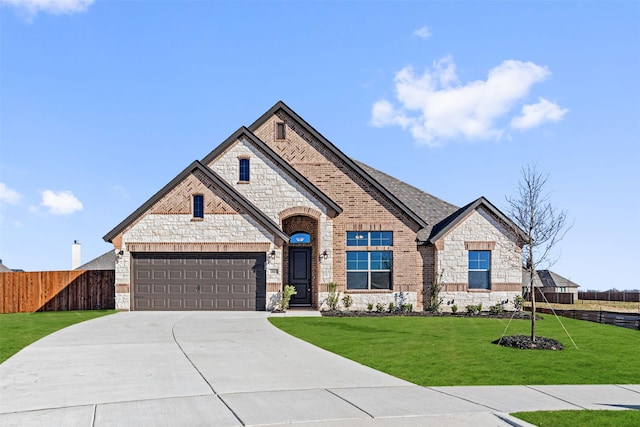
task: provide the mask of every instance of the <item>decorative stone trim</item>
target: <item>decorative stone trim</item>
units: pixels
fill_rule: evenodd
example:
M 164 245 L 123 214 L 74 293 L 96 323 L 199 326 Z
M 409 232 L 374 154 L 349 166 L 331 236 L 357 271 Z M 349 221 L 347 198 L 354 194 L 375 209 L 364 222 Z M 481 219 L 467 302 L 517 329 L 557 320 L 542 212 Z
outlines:
M 440 238 L 442 239 L 437 240 L 434 244 L 435 248 L 439 251 L 443 251 L 445 247 L 445 244 L 444 239 Z
M 489 250 L 491 251 L 495 249 L 496 243 L 495 241 L 468 241 L 470 242 L 465 241 L 464 244 L 465 250 L 469 251 L 472 250 Z
M 270 250 L 270 243 L 252 243 L 248 242 L 230 243 L 225 242 L 221 243 L 214 242 L 194 243 L 176 243 L 166 242 L 156 243 L 128 242 L 127 247 L 129 252 L 266 252 Z
M 281 291 L 283 286 L 282 283 L 276 283 L 278 282 L 274 283 L 267 283 L 266 286 L 266 292 L 277 292 Z
M 124 284 L 118 283 L 120 284 L 115 284 L 115 292 L 118 293 L 129 293 L 130 291 L 130 285 L 128 284 Z
M 300 215 L 309 216 L 317 220 L 321 219 L 322 212 L 316 210 L 309 207 L 297 206 L 288 208 L 279 213 L 280 224 L 286 219 L 290 217 Z

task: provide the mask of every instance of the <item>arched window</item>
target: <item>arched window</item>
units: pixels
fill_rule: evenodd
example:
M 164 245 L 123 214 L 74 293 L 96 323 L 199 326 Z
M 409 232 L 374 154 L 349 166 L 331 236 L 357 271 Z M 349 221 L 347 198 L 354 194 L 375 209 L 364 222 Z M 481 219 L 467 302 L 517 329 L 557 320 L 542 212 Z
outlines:
M 293 234 L 290 238 L 290 243 L 295 244 L 299 244 L 310 243 L 310 235 L 307 233 L 301 232 L 300 232 Z

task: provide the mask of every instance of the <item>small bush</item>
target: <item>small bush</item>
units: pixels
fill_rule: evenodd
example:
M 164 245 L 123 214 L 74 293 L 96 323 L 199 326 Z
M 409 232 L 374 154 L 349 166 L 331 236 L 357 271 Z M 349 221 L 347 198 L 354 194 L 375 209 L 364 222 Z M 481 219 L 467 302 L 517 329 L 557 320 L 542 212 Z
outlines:
M 288 308 L 291 297 L 297 293 L 294 286 L 290 285 L 285 285 L 282 291 L 280 291 L 280 295 L 278 300 L 277 309 L 280 311 L 284 311 Z
M 370 302 L 370 303 L 367 304 L 367 311 L 369 312 L 373 311 L 374 304 Z
M 453 314 L 456 314 L 458 310 L 458 306 L 455 304 L 454 303 L 451 307 L 451 310 Z
M 393 302 L 390 302 L 388 306 L 388 311 L 389 313 L 393 313 L 395 308 Z
M 499 303 L 498 303 L 491 307 L 490 306 L 489 312 L 490 314 L 495 315 L 503 314 L 505 310 L 504 310 L 503 306 Z
M 406 312 L 412 312 L 413 310 L 413 304 L 411 303 L 409 303 L 405 305 Z
M 482 303 L 481 303 L 477 305 L 468 305 L 465 307 L 467 315 L 478 315 L 481 313 L 482 309 Z
M 342 299 L 342 302 L 345 308 L 348 310 L 351 305 L 352 305 L 353 301 L 351 296 L 346 294 L 345 294 Z
M 383 313 L 385 309 L 384 305 L 381 303 L 377 303 L 376 306 L 376 311 L 379 313 Z
M 513 301 L 514 307 L 517 311 L 521 311 L 523 309 L 524 303 L 525 301 L 523 297 L 518 295 L 514 299 L 514 303 Z
M 339 298 L 340 294 L 337 290 L 337 285 L 332 282 L 328 284 L 329 293 L 326 302 L 328 307 L 330 311 L 335 311 L 339 302 Z

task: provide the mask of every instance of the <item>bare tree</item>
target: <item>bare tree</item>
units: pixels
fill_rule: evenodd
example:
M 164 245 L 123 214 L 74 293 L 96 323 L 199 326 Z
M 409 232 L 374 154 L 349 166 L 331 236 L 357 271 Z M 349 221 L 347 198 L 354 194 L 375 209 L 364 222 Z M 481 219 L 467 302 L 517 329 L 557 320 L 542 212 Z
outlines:
M 545 191 L 548 175 L 537 170 L 536 166 L 527 165 L 521 169 L 521 180 L 518 187 L 518 196 L 513 198 L 507 196 L 507 201 L 509 205 L 509 213 L 514 222 L 519 226 L 524 233 L 524 244 L 522 254 L 524 265 L 527 272 L 532 306 L 531 325 L 531 341 L 535 343 L 535 313 L 536 308 L 534 278 L 537 268 L 542 265 L 552 265 L 555 261 L 551 255 L 551 250 L 564 236 L 567 230 L 565 227 L 567 216 L 566 210 L 558 211 L 551 205 L 549 194 Z

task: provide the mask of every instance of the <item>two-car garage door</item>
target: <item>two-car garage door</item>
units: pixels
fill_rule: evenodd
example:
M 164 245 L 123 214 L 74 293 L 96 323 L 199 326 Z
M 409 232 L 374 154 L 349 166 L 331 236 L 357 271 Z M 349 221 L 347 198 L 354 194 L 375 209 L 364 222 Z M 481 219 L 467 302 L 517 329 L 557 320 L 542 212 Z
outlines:
M 266 292 L 265 255 L 261 253 L 133 253 L 133 280 L 132 293 L 134 310 L 265 310 Z

